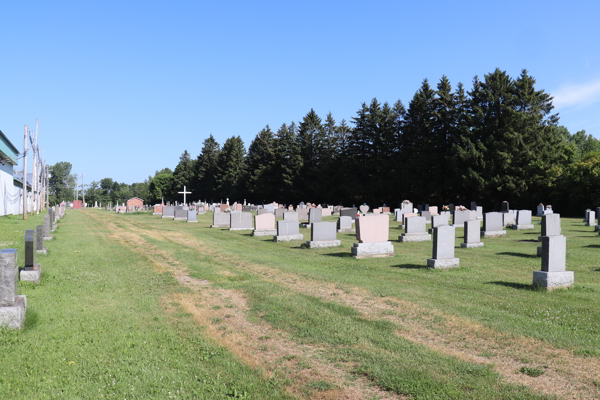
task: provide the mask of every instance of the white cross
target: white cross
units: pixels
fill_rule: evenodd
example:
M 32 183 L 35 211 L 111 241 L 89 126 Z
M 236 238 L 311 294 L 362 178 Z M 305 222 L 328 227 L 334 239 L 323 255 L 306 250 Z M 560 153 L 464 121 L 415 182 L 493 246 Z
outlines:
M 179 194 L 183 194 L 184 196 L 184 204 L 187 204 L 186 199 L 186 194 L 191 194 L 191 192 L 187 192 L 186 190 L 186 186 L 184 184 L 184 191 L 182 192 L 178 192 Z

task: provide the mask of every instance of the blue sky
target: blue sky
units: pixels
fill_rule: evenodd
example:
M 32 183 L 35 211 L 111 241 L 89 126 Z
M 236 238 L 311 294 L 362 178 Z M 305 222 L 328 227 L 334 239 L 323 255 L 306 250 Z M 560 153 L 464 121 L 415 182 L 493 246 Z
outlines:
M 258 131 L 268 124 L 275 130 L 283 123 L 300 120 L 313 107 L 323 118 L 330 110 L 336 120 L 351 120 L 362 103 L 374 98 L 392 103 L 399 99 L 406 105 L 426 77 L 434 86 L 443 74 L 455 85 L 462 81 L 468 90 L 475 75 L 483 76 L 498 67 L 516 78 L 524 67 L 537 81 L 537 87 L 554 95 L 561 122 L 573 133 L 582 129 L 600 139 L 600 1 L 403 2 L 397 1 L 284 2 L 114 1 L 41 2 L 0 0 L 0 128 L 20 150 L 23 144 L 23 125 L 35 129 L 35 118 L 40 118 L 40 141 L 48 164 L 69 160 L 73 165 L 73 173 L 86 174 L 85 183 L 107 177 L 126 183 L 140 182 L 162 167 L 174 168 L 185 149 L 197 157 L 204 139 L 212 133 L 220 144 L 233 135 L 240 135 L 247 147 Z

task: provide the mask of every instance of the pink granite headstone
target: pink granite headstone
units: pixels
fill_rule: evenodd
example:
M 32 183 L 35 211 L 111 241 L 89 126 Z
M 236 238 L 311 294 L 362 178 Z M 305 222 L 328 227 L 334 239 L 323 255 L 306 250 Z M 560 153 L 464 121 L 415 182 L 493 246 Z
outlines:
M 356 238 L 361 243 L 370 243 L 387 242 L 389 237 L 389 216 L 380 214 L 376 215 L 364 216 L 360 218 L 356 219 Z
M 275 229 L 275 215 L 271 213 L 266 213 L 259 215 L 255 216 L 255 230 L 259 231 L 264 230 L 271 230 Z
M 243 205 L 241 204 L 236 204 L 235 209 L 235 211 L 242 211 L 243 209 Z
M 429 211 L 433 217 L 434 214 L 435 215 L 439 215 L 438 208 L 437 206 L 429 206 L 428 212 Z
M 230 207 L 226 204 L 221 204 L 220 207 L 220 211 L 223 212 L 224 212 Z
M 417 214 L 415 213 L 404 213 L 403 216 L 403 225 L 407 224 L 406 223 L 406 219 L 408 218 L 417 216 Z
M 372 210 L 373 214 L 380 214 L 382 213 L 382 209 L 381 208 L 377 208 Z

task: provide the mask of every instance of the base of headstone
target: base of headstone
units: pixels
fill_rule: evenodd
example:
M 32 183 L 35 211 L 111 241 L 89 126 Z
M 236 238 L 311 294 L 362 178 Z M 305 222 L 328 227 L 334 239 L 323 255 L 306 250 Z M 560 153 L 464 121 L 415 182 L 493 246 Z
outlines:
M 20 295 L 15 297 L 15 304 L 11 306 L 0 306 L 0 327 L 4 328 L 13 329 L 22 329 L 24 326 L 25 317 L 27 306 L 27 297 L 23 295 Z
M 427 233 L 420 233 L 416 234 L 414 233 L 410 233 L 406 234 L 406 233 L 402 235 L 398 237 L 398 238 L 400 242 L 416 242 L 431 241 L 431 235 Z
M 590 226 L 595 226 L 593 227 L 598 226 L 596 224 L 586 223 L 585 226 L 592 227 Z
M 45 248 L 41 250 L 36 250 L 36 253 L 39 254 L 47 255 L 48 254 L 48 250 L 49 249 Z
M 480 216 L 476 217 L 477 220 L 482 221 L 483 220 L 483 216 Z
M 386 215 L 389 215 L 393 213 L 390 212 L 384 212 L 380 214 Z
M 322 248 L 337 247 L 341 245 L 341 241 L 339 240 L 326 240 L 322 241 L 308 241 L 303 244 L 304 247 L 311 248 Z
M 229 225 L 212 225 L 211 228 L 229 228 Z
M 352 256 L 358 259 L 368 258 L 391 257 L 395 255 L 394 251 L 394 247 L 390 241 L 385 242 L 363 243 L 354 243 L 351 249 Z
M 162 215 L 162 213 L 152 213 L 152 215 Z
M 523 224 L 519 225 L 513 224 L 512 227 L 513 230 L 525 230 L 534 229 L 534 225 L 532 224 Z
M 234 231 L 249 230 L 254 230 L 254 228 L 229 228 L 229 231 Z
M 499 231 L 482 231 L 481 233 L 481 237 L 487 238 L 492 237 L 496 237 L 505 236 L 506 234 L 506 230 L 503 230 Z
M 464 243 L 460 243 L 460 247 L 463 248 L 477 248 L 484 247 L 484 243 L 483 242 L 471 243 L 466 243 L 462 242 Z
M 174 218 L 170 216 L 164 216 L 163 214 L 162 218 Z
M 187 216 L 185 217 L 177 218 L 173 218 L 174 221 L 187 221 Z
M 44 241 L 48 241 L 52 240 L 52 237 L 44 237 Z
M 275 229 L 271 229 L 273 230 L 255 230 L 252 232 L 252 236 L 258 237 L 265 236 L 276 236 L 277 234 L 277 230 Z
M 600 225 L 596 225 L 595 227 L 595 231 L 600 232 Z
M 431 258 L 427 260 L 427 265 L 429 268 L 440 269 L 446 269 L 455 268 L 460 266 L 460 258 L 436 259 Z
M 537 248 L 536 255 L 539 257 L 543 256 L 542 255 L 542 246 L 538 246 Z
M 274 239 L 275 242 L 283 242 L 296 241 L 300 241 L 304 240 L 304 235 L 302 234 L 298 234 L 296 235 L 289 235 L 275 236 Z
M 533 271 L 533 286 L 541 287 L 545 288 L 550 291 L 554 289 L 563 288 L 567 288 L 573 285 L 574 281 L 574 272 L 572 271 L 549 272 L 543 271 Z
M 26 281 L 35 283 L 39 284 L 40 282 L 41 272 L 41 268 L 40 264 L 37 264 L 33 267 L 28 267 L 20 268 L 20 280 L 22 281 Z
M 190 223 L 197 223 L 198 221 L 197 220 L 191 221 L 188 220 L 187 222 Z
M 355 229 L 338 229 L 337 232 L 340 233 L 355 233 Z

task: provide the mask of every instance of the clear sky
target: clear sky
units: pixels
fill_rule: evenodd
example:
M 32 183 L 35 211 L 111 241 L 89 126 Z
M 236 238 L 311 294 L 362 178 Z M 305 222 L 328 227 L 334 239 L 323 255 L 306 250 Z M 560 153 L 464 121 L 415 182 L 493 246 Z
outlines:
M 0 0 L 0 128 L 20 150 L 23 145 L 23 125 L 35 129 L 35 118 L 41 118 L 39 142 L 48 164 L 69 160 L 73 165 L 73 173 L 86 174 L 85 183 L 107 177 L 126 183 L 140 182 L 164 166 L 173 169 L 186 148 L 196 158 L 206 137 L 212 133 L 220 144 L 233 135 L 240 135 L 247 147 L 258 131 L 268 124 L 275 130 L 283 123 L 300 120 L 312 107 L 323 118 L 330 110 L 336 120 L 351 120 L 362 103 L 375 97 L 381 102 L 401 100 L 407 105 L 425 77 L 434 86 L 443 74 L 455 85 L 462 81 L 469 90 L 474 76 L 483 76 L 498 67 L 516 79 L 524 67 L 537 81 L 537 87 L 554 95 L 556 110 L 571 133 L 583 129 L 600 139 L 600 1 L 437 1 L 422 2 L 380 1 L 299 2 L 226 1 L 47 1 L 43 2 Z

